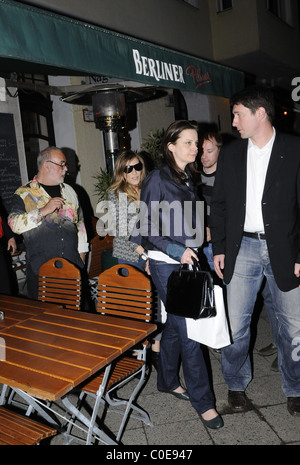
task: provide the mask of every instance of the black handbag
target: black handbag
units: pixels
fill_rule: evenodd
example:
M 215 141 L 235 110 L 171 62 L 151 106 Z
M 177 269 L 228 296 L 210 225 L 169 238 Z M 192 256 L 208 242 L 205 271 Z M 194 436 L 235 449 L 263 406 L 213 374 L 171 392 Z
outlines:
M 216 316 L 216 311 L 214 295 L 214 285 L 212 276 L 210 272 L 201 270 L 199 263 L 194 259 L 193 270 L 186 269 L 186 265 L 180 265 L 179 270 L 173 271 L 169 277 L 167 287 L 166 310 L 167 312 L 175 315 L 193 319 L 208 318 Z

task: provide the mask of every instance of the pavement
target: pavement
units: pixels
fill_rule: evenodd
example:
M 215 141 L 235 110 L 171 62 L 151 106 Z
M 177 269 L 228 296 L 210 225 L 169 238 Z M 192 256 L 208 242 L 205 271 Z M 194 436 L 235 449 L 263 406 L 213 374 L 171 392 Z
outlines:
M 281 389 L 281 378 L 279 373 L 271 370 L 271 365 L 276 355 L 268 356 L 260 356 L 257 351 L 272 342 L 267 314 L 264 309 L 253 320 L 257 319 L 253 329 L 254 338 L 253 347 L 253 379 L 246 391 L 248 402 L 246 411 L 242 413 L 236 413 L 231 410 L 227 401 L 227 387 L 222 376 L 221 367 L 221 355 L 210 349 L 209 354 L 213 386 L 216 399 L 217 409 L 224 419 L 224 427 L 218 430 L 212 430 L 205 427 L 189 402 L 177 399 L 172 395 L 158 392 L 156 388 L 156 372 L 152 371 L 148 380 L 137 401 L 138 405 L 149 413 L 153 426 L 147 426 L 135 419 L 130 419 L 123 435 L 122 442 L 125 446 L 135 446 L 134 451 L 140 446 L 172 446 L 177 448 L 191 446 L 214 445 L 220 446 L 229 445 L 259 446 L 266 445 L 270 446 L 281 445 L 300 445 L 300 417 L 292 417 L 286 409 L 286 398 Z M 114 432 L 118 431 L 116 426 L 120 420 L 120 415 L 111 413 L 104 423 Z M 61 439 L 59 436 L 52 438 L 51 445 L 61 444 Z M 120 392 L 120 396 L 126 395 L 127 386 Z

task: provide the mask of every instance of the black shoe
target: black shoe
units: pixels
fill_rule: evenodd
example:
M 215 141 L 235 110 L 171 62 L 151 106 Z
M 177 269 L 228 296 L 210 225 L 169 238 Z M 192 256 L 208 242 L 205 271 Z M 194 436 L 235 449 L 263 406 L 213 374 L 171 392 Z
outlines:
M 181 400 L 188 400 L 188 401 L 190 400 L 189 397 L 188 393 L 186 391 L 181 393 L 173 391 L 166 391 L 160 390 L 160 392 L 163 392 L 168 393 L 173 395 L 177 398 Z
M 276 357 L 272 363 L 271 366 L 271 370 L 277 372 L 279 371 L 278 364 L 278 357 Z
M 259 350 L 258 349 L 258 354 L 262 356 L 270 356 L 276 353 L 277 351 L 277 350 L 276 346 L 272 343 L 267 346 Z
M 211 429 L 219 429 L 223 427 L 224 425 L 224 424 L 223 420 L 219 414 L 217 416 L 210 420 L 205 420 L 200 413 L 199 416 L 201 420 L 205 426 Z
M 190 401 L 189 396 L 187 392 L 184 392 L 180 393 L 173 391 L 168 392 L 173 395 L 179 399 L 181 400 L 185 400 L 189 401 L 189 399 Z
M 246 406 L 246 396 L 244 391 L 235 391 L 229 390 L 228 393 L 228 402 L 230 407 L 236 412 L 240 412 L 245 410 Z
M 288 397 L 287 400 L 287 408 L 289 412 L 292 416 L 300 416 L 300 397 Z
M 159 357 L 160 353 L 158 352 L 154 352 L 156 351 L 151 350 L 151 357 L 150 361 L 152 365 L 152 367 L 154 367 L 157 372 L 158 369 Z

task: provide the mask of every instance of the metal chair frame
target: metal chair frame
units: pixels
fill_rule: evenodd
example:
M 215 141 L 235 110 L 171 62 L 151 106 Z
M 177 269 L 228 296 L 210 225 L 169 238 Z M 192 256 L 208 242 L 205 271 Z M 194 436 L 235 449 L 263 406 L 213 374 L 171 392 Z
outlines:
M 77 408 L 80 409 L 86 396 L 91 396 L 95 400 L 88 430 L 86 444 L 91 444 L 93 440 L 99 439 L 93 432 L 99 410 L 100 404 L 104 404 L 108 412 L 116 412 L 123 416 L 115 441 L 119 444 L 129 416 L 142 421 L 147 425 L 152 426 L 148 413 L 133 403 L 145 382 L 147 370 L 147 354 L 148 342 L 144 341 L 141 348 L 135 349 L 136 357 L 126 353 L 104 370 L 97 374 L 81 387 Z M 127 318 L 132 318 L 149 322 L 152 316 L 152 292 L 150 279 L 140 271 L 129 265 L 116 265 L 100 274 L 98 281 L 98 298 L 97 311 L 114 318 L 115 316 Z M 137 383 L 128 399 L 121 399 L 114 396 L 117 390 L 134 378 L 138 378 Z M 126 273 L 128 277 L 120 275 L 121 270 Z M 71 422 L 68 431 L 69 434 L 72 426 Z

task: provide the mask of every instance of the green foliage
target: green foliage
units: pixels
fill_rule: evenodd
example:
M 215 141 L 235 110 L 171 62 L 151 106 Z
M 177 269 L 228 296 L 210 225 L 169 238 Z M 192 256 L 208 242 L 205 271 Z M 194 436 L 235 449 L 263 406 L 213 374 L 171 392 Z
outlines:
M 103 201 L 101 200 L 106 200 L 107 196 L 106 192 L 109 187 L 112 183 L 112 177 L 110 173 L 106 171 L 101 168 L 99 173 L 95 176 L 92 177 L 97 180 L 94 186 L 96 194 L 98 197 L 98 202 Z
M 161 147 L 165 131 L 162 129 L 163 130 L 156 129 L 155 132 L 151 131 L 149 133 L 147 138 L 146 138 L 141 146 L 142 150 L 143 150 L 149 154 L 152 160 L 154 167 L 155 168 L 156 168 L 160 165 L 161 161 Z

